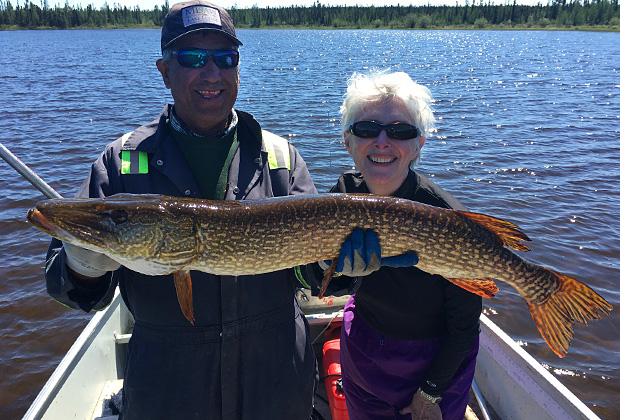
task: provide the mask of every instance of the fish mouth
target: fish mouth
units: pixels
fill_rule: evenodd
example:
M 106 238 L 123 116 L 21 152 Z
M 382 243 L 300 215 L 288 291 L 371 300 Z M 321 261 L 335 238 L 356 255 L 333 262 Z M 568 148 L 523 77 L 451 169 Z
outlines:
M 49 221 L 38 209 L 34 208 L 29 210 L 27 214 L 27 220 L 36 227 L 49 235 L 54 236 L 54 233 L 58 231 L 58 228 Z
M 60 240 L 81 246 L 90 245 L 100 248 L 107 248 L 105 241 L 98 237 L 105 233 L 84 224 L 88 219 L 88 215 L 83 215 L 80 219 L 80 215 L 76 215 L 72 220 L 65 220 L 62 224 L 55 222 L 53 215 L 46 215 L 37 207 L 28 211 L 27 216 L 27 220 L 41 231 Z M 74 220 L 82 220 L 82 223 L 73 221 Z

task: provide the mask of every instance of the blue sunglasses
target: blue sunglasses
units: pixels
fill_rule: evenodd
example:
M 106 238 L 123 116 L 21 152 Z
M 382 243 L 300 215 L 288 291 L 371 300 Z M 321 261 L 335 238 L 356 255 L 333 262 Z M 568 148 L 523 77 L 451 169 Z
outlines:
M 176 57 L 178 62 L 182 67 L 191 68 L 200 68 L 206 66 L 207 63 L 210 57 L 213 57 L 214 62 L 219 68 L 228 69 L 236 67 L 239 62 L 239 53 L 237 50 L 229 49 L 204 49 L 192 48 L 190 49 L 181 49 L 172 51 L 172 55 Z

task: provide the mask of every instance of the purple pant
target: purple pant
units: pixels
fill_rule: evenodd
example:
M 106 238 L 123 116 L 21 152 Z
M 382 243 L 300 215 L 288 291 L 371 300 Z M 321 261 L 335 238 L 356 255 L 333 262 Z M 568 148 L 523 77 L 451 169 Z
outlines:
M 410 403 L 435 355 L 440 347 L 442 339 L 436 338 L 425 340 L 402 340 L 385 337 L 375 331 L 356 313 L 354 296 L 352 296 L 345 307 L 343 327 L 341 333 L 341 351 L 340 355 L 344 393 L 350 420 L 410 420 L 412 415 L 402 415 L 398 412 Z M 463 420 L 469 397 L 469 392 L 474 374 L 479 339 L 461 364 L 448 388 L 442 395 L 440 406 L 444 420 Z

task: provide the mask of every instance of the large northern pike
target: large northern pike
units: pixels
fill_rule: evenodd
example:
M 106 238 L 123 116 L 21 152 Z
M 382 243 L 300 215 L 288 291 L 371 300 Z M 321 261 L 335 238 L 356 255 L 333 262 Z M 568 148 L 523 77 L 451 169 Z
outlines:
M 375 230 L 380 240 L 382 256 L 393 256 L 415 251 L 419 258 L 418 268 L 429 273 L 438 274 L 466 289 L 490 298 L 498 289 L 492 280 L 501 280 L 515 288 L 526 300 L 535 323 L 550 348 L 561 357 L 565 355 L 573 335 L 572 324 L 576 321 L 585 323 L 608 313 L 613 307 L 589 287 L 573 278 L 527 261 L 505 247 L 521 251 L 530 249 L 520 241 L 529 240 L 514 224 L 481 214 L 443 209 L 399 198 L 368 195 L 340 194 L 283 197 L 251 201 L 211 201 L 152 195 L 121 194 L 101 199 L 54 199 L 41 202 L 28 212 L 28 220 L 40 230 L 61 240 L 105 254 L 130 269 L 149 275 L 174 274 L 178 297 L 185 316 L 193 322 L 190 269 L 220 275 L 249 275 L 275 271 L 322 260 L 337 259 L 342 244 L 354 228 Z

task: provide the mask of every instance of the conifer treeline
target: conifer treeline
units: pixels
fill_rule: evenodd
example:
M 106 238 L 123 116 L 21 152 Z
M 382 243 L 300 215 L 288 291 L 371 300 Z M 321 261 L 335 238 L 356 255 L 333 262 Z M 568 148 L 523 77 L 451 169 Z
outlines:
M 237 28 L 292 27 L 352 28 L 415 28 L 419 29 L 472 27 L 477 28 L 497 27 L 504 28 L 552 28 L 595 27 L 618 30 L 620 26 L 620 12 L 617 0 L 551 0 L 546 6 L 539 3 L 533 6 L 516 4 L 516 0 L 511 4 L 496 5 L 482 0 L 465 0 L 465 5 L 447 6 L 324 6 L 318 1 L 309 7 L 295 6 L 238 9 L 233 7 L 229 10 Z M 152 27 L 161 27 L 164 17 L 169 9 L 168 1 L 161 6 L 156 6 L 151 10 L 142 10 L 137 6 L 131 9 L 114 4 L 112 9 L 107 3 L 97 10 L 93 5 L 70 7 L 67 2 L 63 8 L 58 5 L 50 7 L 47 0 L 40 0 L 40 6 L 28 0 L 14 6 L 10 0 L 0 0 L 0 29 L 69 28 Z

